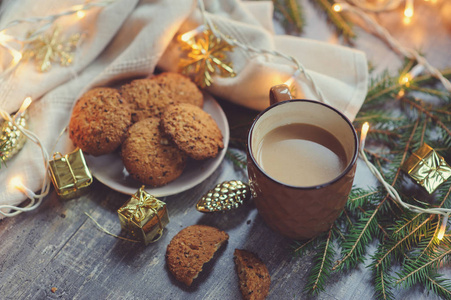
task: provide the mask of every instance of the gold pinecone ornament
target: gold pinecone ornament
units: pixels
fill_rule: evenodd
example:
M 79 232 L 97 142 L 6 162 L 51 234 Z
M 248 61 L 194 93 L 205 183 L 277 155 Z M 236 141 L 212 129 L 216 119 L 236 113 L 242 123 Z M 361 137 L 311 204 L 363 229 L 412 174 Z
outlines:
M 27 115 L 28 114 L 24 113 L 14 121 L 17 125 L 17 126 L 12 123 L 14 122 L 4 120 L 0 122 L 0 161 L 7 161 L 19 152 L 23 147 L 27 139 L 25 135 L 19 130 L 18 125 L 26 129 L 27 129 Z
M 212 189 L 207 192 L 197 203 L 196 208 L 198 211 L 207 213 L 212 212 L 227 211 L 239 207 L 245 201 L 249 199 L 251 195 L 249 185 L 238 180 L 233 180 L 231 181 L 226 181 L 218 184 Z

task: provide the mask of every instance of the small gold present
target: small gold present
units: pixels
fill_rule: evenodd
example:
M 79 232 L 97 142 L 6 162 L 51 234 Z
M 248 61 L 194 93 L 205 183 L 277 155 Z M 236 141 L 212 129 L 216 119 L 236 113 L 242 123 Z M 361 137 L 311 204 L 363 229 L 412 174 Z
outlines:
M 424 144 L 409 157 L 403 165 L 402 168 L 410 177 L 427 190 L 429 194 L 433 193 L 439 185 L 446 181 L 451 175 L 451 167 L 446 162 L 443 157 L 438 154 L 433 148 L 426 144 Z
M 49 172 L 56 191 L 59 197 L 66 200 L 74 198 L 79 196 L 88 190 L 88 188 L 93 181 L 91 173 L 87 166 L 82 150 L 77 148 L 76 150 L 63 156 L 62 154 L 58 152 L 54 153 L 53 158 L 49 163 Z
M 138 239 L 146 244 L 157 241 L 162 235 L 164 227 L 169 223 L 168 213 L 165 202 L 159 200 L 145 191 L 143 185 L 122 207 L 118 209 L 118 214 L 122 229 L 128 232 Z

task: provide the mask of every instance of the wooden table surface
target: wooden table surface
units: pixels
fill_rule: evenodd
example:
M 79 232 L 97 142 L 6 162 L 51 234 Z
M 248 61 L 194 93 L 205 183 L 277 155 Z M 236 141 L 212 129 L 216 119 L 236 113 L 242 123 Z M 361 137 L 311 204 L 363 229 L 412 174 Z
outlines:
M 196 211 L 195 204 L 202 195 L 216 184 L 225 180 L 240 179 L 247 181 L 246 174 L 226 158 L 216 171 L 207 179 L 196 187 L 182 193 L 160 199 L 167 203 L 171 220 L 159 242 L 147 246 L 120 240 L 101 232 L 85 214 L 87 212 L 109 231 L 120 234 L 120 226 L 116 211 L 129 197 L 114 191 L 95 180 L 89 194 L 73 200 L 65 201 L 58 199 L 53 190 L 37 210 L 0 221 L 0 299 L 241 299 L 233 260 L 233 252 L 236 248 L 254 251 L 267 264 L 272 280 L 268 299 L 306 299 L 302 291 L 305 284 L 305 279 L 312 264 L 311 256 L 293 257 L 293 241 L 285 238 L 269 229 L 258 214 L 252 201 L 234 211 L 217 214 L 203 214 Z M 214 259 L 204 266 L 204 270 L 189 288 L 177 282 L 167 269 L 165 262 L 166 247 L 174 235 L 184 228 L 195 223 L 215 226 L 230 234 L 230 240 L 215 255 Z M 373 293 L 369 271 L 362 264 L 358 269 L 349 273 L 333 276 L 327 286 L 327 290 L 319 295 L 318 299 L 372 299 Z M 361 31 L 355 46 L 367 52 L 369 59 L 381 69 L 399 59 L 385 45 Z M 433 31 L 423 41 L 436 67 L 450 67 L 449 28 L 444 31 Z M 255 113 L 220 101 L 230 120 L 232 136 L 244 130 Z M 430 295 L 419 289 L 394 291 L 396 299 L 431 299 Z M 375 183 L 367 169 L 359 161 L 355 183 L 360 186 Z M 314 28 L 309 25 L 305 37 L 329 40 L 328 32 L 322 24 Z M 414 46 L 423 43 L 407 38 L 413 34 L 401 30 L 401 25 L 397 24 L 394 31 L 400 40 Z M 316 14 L 307 3 L 308 19 L 323 17 Z M 388 25 L 396 16 L 392 14 L 384 20 Z M 445 269 L 446 276 L 451 279 L 451 271 Z M 324 35 L 314 35 L 315 31 L 324 31 Z M 425 18 L 431 17 L 431 13 L 425 10 Z M 424 22 L 441 22 L 433 18 Z

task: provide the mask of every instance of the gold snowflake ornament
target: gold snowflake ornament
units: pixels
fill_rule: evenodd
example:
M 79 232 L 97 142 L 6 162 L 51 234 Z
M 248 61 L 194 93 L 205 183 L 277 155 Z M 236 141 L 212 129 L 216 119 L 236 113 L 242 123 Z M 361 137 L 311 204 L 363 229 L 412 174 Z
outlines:
M 223 40 L 215 36 L 208 28 L 201 33 L 190 38 L 189 40 L 181 42 L 182 51 L 183 50 L 187 52 L 187 57 L 180 60 L 179 67 L 182 73 L 191 77 L 197 85 L 203 88 L 206 86 L 210 86 L 213 82 L 212 75 L 217 74 L 222 77 L 232 77 L 236 76 L 231 62 L 227 62 L 227 56 L 226 52 L 232 52 L 234 47 Z
M 56 26 L 52 33 L 39 35 L 35 38 L 26 46 L 26 50 L 24 52 L 24 58 L 29 59 L 34 59 L 38 70 L 41 72 L 45 72 L 51 69 L 52 62 L 58 62 L 63 66 L 68 66 L 73 62 L 74 56 L 74 52 L 81 38 L 81 34 L 74 34 L 66 38 L 62 38 L 60 34 L 60 28 Z

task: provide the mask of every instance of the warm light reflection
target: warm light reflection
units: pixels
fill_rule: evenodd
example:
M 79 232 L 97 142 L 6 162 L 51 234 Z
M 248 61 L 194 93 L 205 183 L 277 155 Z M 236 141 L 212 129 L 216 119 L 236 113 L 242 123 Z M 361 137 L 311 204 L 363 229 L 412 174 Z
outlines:
M 402 85 L 409 86 L 410 84 L 411 79 L 412 81 L 412 77 L 410 73 L 408 73 L 404 75 L 399 78 L 399 84 Z
M 335 12 L 339 12 L 342 11 L 342 6 L 339 4 L 334 4 L 332 7 L 332 8 Z
M 2 44 L 11 40 L 12 38 L 11 36 L 7 35 L 2 31 L 0 33 L 0 44 Z
M 81 19 L 85 17 L 86 15 L 86 14 L 83 10 L 79 10 L 78 12 L 77 10 L 77 14 L 76 12 L 78 18 Z
M 11 187 L 12 187 L 21 191 L 23 191 L 24 187 L 23 183 L 22 182 L 22 178 L 20 176 L 16 176 L 11 179 L 10 182 Z
M 362 125 L 360 141 L 360 151 L 363 151 L 365 144 L 366 137 L 369 129 L 369 124 L 370 123 L 366 122 Z
M 404 15 L 406 18 L 410 18 L 413 17 L 414 11 L 413 0 L 406 0 L 406 5 L 404 11 Z
M 17 115 L 20 115 L 21 114 L 28 108 L 32 101 L 31 97 L 26 97 L 23 102 L 18 112 L 17 111 Z
M 181 35 L 180 39 L 184 42 L 188 42 L 191 38 L 200 33 L 204 30 L 204 26 L 202 25 L 198 27 Z
M 286 82 L 283 83 L 289 87 L 291 87 L 291 85 L 292 85 L 294 81 L 294 77 L 290 77 Z
M 12 64 L 15 65 L 22 59 L 22 54 L 18 51 L 14 49 L 10 48 L 9 47 L 10 52 L 13 57 L 13 59 Z
M 439 231 L 437 237 L 440 240 L 442 240 L 444 236 L 446 230 L 447 224 L 448 219 L 449 215 L 445 215 L 444 217 Z

